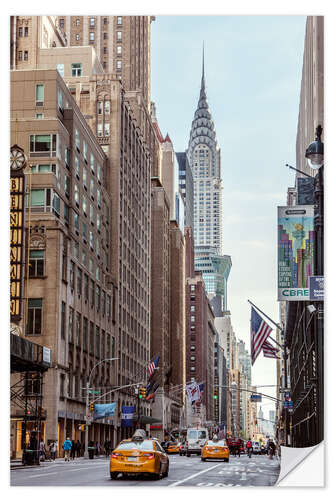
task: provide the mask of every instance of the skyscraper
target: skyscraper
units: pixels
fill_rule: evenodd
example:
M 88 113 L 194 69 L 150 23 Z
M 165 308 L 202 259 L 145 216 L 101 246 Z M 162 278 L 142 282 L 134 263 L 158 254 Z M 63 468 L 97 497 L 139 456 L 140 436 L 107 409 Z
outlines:
M 196 269 L 201 271 L 204 279 L 206 290 L 211 299 L 216 295 L 222 296 L 221 309 L 226 311 L 226 283 L 231 267 L 231 259 L 222 255 L 222 186 L 220 152 L 217 142 L 215 128 L 207 100 L 205 78 L 204 55 L 203 51 L 201 87 L 199 99 L 192 123 L 187 153 L 188 161 L 193 173 L 194 195 L 194 218 L 195 264 Z M 223 311 L 214 311 L 216 315 L 221 315 Z

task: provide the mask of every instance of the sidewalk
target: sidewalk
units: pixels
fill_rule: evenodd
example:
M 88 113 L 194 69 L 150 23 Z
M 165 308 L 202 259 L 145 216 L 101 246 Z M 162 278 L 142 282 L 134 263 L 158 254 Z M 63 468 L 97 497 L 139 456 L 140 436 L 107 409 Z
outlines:
M 23 465 L 21 459 L 14 459 L 10 460 L 10 470 L 34 468 L 47 467 L 52 464 L 57 463 L 65 463 L 65 459 L 63 458 L 56 458 L 55 462 L 52 460 L 47 460 L 40 462 L 40 465 Z M 76 462 L 91 461 L 91 459 L 86 459 L 83 457 L 76 457 L 74 460 L 70 459 L 70 462 Z M 98 456 L 94 456 L 94 460 L 104 459 L 109 458 L 104 455 L 100 455 Z

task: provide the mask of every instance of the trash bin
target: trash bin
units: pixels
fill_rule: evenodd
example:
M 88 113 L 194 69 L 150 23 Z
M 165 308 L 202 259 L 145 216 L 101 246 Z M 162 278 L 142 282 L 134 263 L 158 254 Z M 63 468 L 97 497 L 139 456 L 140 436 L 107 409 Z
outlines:
M 25 465 L 39 465 L 39 457 L 37 452 L 38 451 L 34 450 L 27 449 L 23 451 L 22 460 L 22 464 Z
M 94 457 L 94 447 L 88 447 L 88 449 L 89 459 L 93 459 Z

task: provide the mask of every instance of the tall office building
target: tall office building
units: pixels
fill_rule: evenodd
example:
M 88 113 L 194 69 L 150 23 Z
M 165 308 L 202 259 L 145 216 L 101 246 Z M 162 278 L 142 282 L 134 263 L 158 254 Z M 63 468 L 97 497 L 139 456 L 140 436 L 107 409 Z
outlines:
M 193 215 L 195 250 L 195 268 L 202 272 L 207 293 L 211 294 L 210 299 L 217 295 L 222 296 L 220 311 L 214 310 L 216 315 L 221 316 L 223 310 L 227 310 L 226 299 L 226 283 L 231 267 L 231 259 L 222 255 L 222 186 L 220 152 L 217 142 L 214 123 L 209 109 L 206 92 L 204 61 L 203 53 L 202 68 L 201 89 L 198 104 L 192 124 L 187 152 L 188 161 L 193 173 L 194 195 L 194 206 Z

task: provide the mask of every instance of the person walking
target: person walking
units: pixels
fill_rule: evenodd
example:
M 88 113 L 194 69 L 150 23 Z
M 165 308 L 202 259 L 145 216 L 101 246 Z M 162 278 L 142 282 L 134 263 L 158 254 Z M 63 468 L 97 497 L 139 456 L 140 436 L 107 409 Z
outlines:
M 70 456 L 72 459 L 73 461 L 75 458 L 76 449 L 76 445 L 75 441 L 73 441 L 71 450 L 70 451 Z
M 269 458 L 272 459 L 273 459 L 273 456 L 275 456 L 276 445 L 275 445 L 274 441 L 270 439 L 269 442 L 268 447 L 269 445 Z
M 65 454 L 65 461 L 70 461 L 70 452 L 72 448 L 72 443 L 69 437 L 68 436 L 64 442 L 63 447 Z
M 57 449 L 57 445 L 55 441 L 54 441 L 52 442 L 51 443 L 49 448 L 50 452 L 51 460 L 55 461 Z
M 249 438 L 246 444 L 247 451 L 248 455 L 248 458 L 251 458 L 253 449 L 252 442 Z
M 77 440 L 76 445 L 76 453 L 78 458 L 81 457 L 81 444 L 79 440 Z
M 44 439 L 41 439 L 40 444 L 39 450 L 40 452 L 40 459 L 41 461 L 45 461 L 45 444 L 43 440 Z

